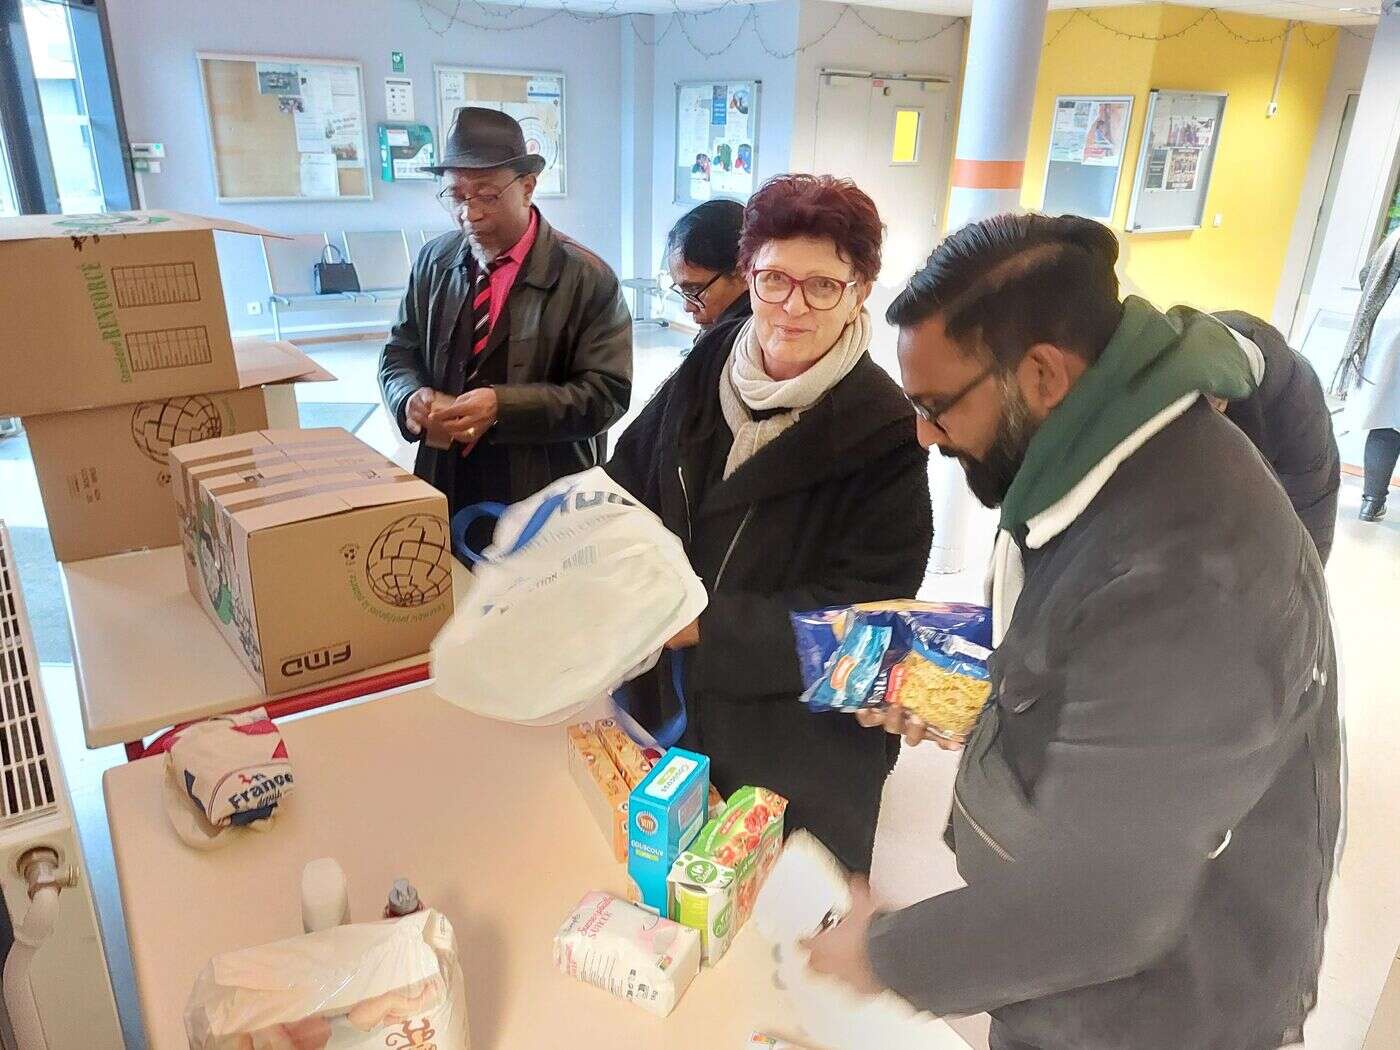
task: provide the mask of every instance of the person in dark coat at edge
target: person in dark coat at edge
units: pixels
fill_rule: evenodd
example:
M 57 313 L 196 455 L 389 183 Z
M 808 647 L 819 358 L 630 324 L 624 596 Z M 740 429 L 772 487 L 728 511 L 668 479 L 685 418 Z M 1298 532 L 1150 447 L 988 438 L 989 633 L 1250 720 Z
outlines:
M 889 987 L 918 1007 L 944 1016 L 991 1012 L 994 1050 L 1270 1050 L 1299 1043 L 1316 997 L 1342 803 L 1337 671 L 1324 574 L 1316 548 L 1259 450 L 1200 395 L 1239 401 L 1252 393 L 1253 374 L 1235 339 L 1217 319 L 1180 306 L 1163 314 L 1140 298 L 1118 299 L 1116 238 L 1110 229 L 1085 218 L 1006 214 L 969 225 L 945 239 L 888 313 L 900 329 L 900 364 L 924 442 L 961 461 L 975 496 L 1001 513 L 993 562 L 991 692 L 960 758 L 947 834 L 965 885 L 902 910 L 883 910 L 856 880 L 850 914 L 811 943 L 811 966 L 869 993 Z M 898 709 L 860 713 L 855 720 L 919 741 L 927 729 Z
M 745 208 L 735 201 L 719 199 L 705 202 L 684 215 L 673 227 L 667 237 L 665 253 L 668 285 L 680 298 L 685 311 L 700 329 L 699 337 L 719 325 L 740 324 L 753 315 L 747 282 L 738 265 L 739 244 Z
M 506 113 L 469 106 L 457 112 L 440 165 L 429 170 L 444 177 L 439 198 L 460 228 L 425 245 L 414 265 L 403 303 L 381 358 L 380 381 L 385 404 L 407 442 L 420 442 L 414 473 L 447 494 L 451 512 L 479 502 L 513 503 L 529 497 L 557 479 L 595 466 L 605 455 L 605 432 L 625 415 L 630 400 L 632 369 L 632 325 L 614 272 L 594 254 L 554 229 L 531 203 L 544 158 L 527 152 L 520 125 Z
M 738 260 L 752 291 L 754 317 L 740 324 L 718 325 L 705 335 L 624 435 L 606 469 L 680 537 L 711 598 L 706 613 L 671 641 L 657 668 L 625 689 L 624 701 L 652 733 L 686 712 L 681 745 L 710 756 L 713 783 L 726 795 L 746 784 L 771 788 L 788 799 L 787 827 L 811 829 L 852 869 L 869 871 L 883 787 L 898 754 L 898 741 L 867 732 L 850 719 L 813 714 L 798 701 L 803 688 L 790 618 L 791 612 L 915 594 L 922 579 L 933 536 L 926 453 L 918 444 L 912 410 L 893 379 L 868 356 L 871 323 L 863 305 L 879 271 L 883 228 L 872 200 L 851 183 L 825 176 L 787 175 L 766 183 L 748 205 Z
M 1246 434 L 1273 468 L 1299 517 L 1315 543 L 1324 566 L 1328 560 L 1335 533 L 1341 477 L 1341 461 L 1332 420 L 1320 379 L 1305 358 L 1290 347 L 1281 332 L 1262 320 L 1242 311 L 1226 311 L 1213 315 L 1246 340 L 1241 345 L 1249 357 L 1257 388 L 1251 396 L 1233 402 L 1211 397 L 1210 402 Z

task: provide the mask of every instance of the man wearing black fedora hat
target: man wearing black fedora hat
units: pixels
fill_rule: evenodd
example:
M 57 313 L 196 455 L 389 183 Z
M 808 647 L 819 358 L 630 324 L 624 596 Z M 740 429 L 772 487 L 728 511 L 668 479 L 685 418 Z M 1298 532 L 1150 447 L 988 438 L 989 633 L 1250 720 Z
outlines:
M 439 198 L 459 228 L 427 244 L 417 257 L 402 306 L 381 357 L 380 380 L 385 403 L 407 441 L 420 443 L 414 472 L 447 494 L 451 511 L 479 502 L 515 502 L 532 495 L 556 479 L 597 464 L 603 458 L 605 432 L 625 415 L 630 398 L 632 367 L 631 321 L 615 273 L 596 255 L 553 229 L 531 202 L 546 159 L 528 151 L 518 122 L 501 111 L 471 107 L 457 110 L 440 165 L 429 170 L 443 178 Z

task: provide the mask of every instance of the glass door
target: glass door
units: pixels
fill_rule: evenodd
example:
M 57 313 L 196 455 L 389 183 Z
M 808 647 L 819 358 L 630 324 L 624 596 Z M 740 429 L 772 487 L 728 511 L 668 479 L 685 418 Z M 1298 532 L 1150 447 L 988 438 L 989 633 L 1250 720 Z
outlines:
M 66 215 L 105 212 L 106 206 L 94 142 L 93 129 L 77 55 L 71 14 L 68 5 L 36 0 L 23 0 L 23 16 L 61 208 Z

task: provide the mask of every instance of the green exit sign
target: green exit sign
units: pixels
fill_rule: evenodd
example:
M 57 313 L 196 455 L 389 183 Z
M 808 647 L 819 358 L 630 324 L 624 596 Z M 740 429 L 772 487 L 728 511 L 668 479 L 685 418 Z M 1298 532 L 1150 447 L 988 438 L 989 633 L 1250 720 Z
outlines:
M 391 58 L 392 72 L 397 73 L 402 73 L 406 72 L 404 53 L 396 50 L 391 52 Z

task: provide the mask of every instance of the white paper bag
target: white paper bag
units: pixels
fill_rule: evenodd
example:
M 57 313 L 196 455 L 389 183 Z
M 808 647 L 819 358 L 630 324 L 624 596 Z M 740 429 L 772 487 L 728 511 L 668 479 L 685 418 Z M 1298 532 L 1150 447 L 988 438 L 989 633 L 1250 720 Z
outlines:
M 777 982 L 785 988 L 799 1024 L 815 1043 L 836 1050 L 966 1050 L 967 1043 L 944 1021 L 916 1008 L 891 990 L 874 997 L 859 995 L 845 984 L 814 973 L 808 966 L 808 952 L 799 945 L 845 915 L 851 906 L 846 873 L 825 847 L 808 833 L 800 831 L 792 835 L 759 896 L 752 919 L 759 933 L 774 946 L 778 969 Z
M 542 725 L 566 722 L 593 702 L 655 665 L 665 642 L 698 617 L 708 602 L 703 584 L 693 572 L 679 539 L 599 467 L 558 481 L 534 497 L 509 508 L 498 522 L 494 543 L 474 571 L 472 587 L 430 649 L 437 693 L 474 714 L 519 724 Z

